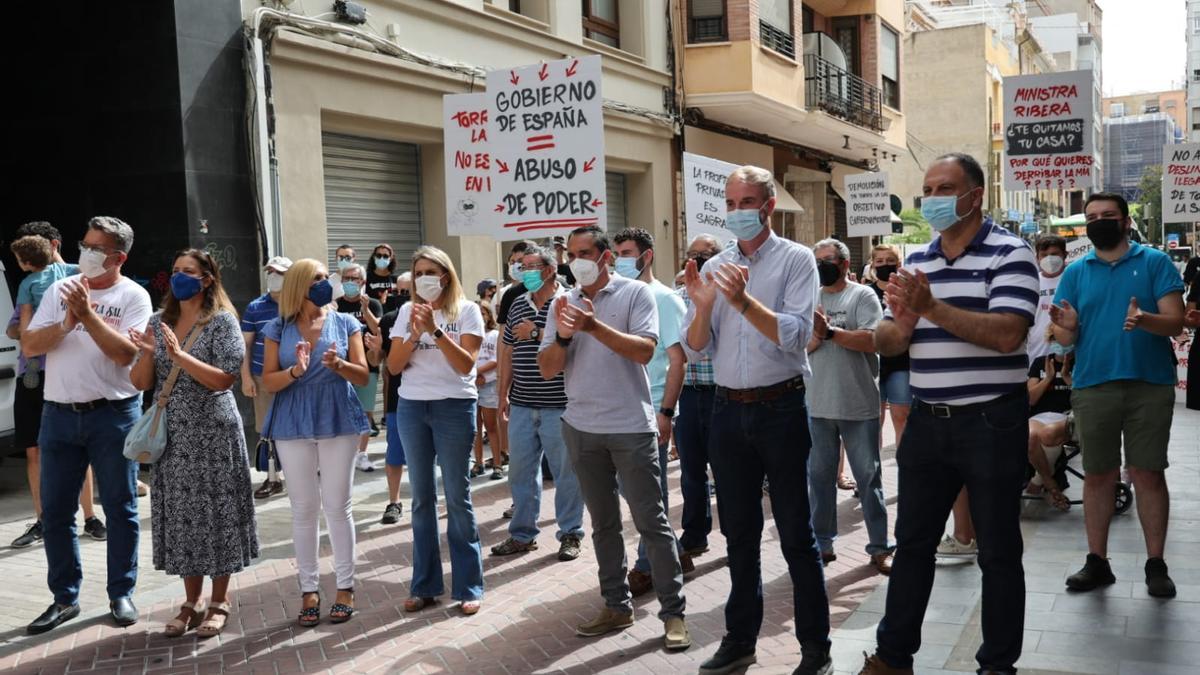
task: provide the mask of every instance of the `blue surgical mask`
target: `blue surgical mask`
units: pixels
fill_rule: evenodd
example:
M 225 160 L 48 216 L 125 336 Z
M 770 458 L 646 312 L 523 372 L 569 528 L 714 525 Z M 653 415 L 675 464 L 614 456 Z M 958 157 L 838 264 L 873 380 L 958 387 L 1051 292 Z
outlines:
M 642 256 L 636 257 L 617 257 L 615 261 L 615 270 L 617 274 L 625 278 L 636 279 L 639 277 L 641 271 L 637 265 Z
M 357 297 L 361 291 L 360 285 L 354 281 L 346 281 L 342 283 L 343 294 L 347 297 Z
M 337 267 L 340 272 L 344 271 L 348 268 L 355 264 L 351 259 L 347 258 L 339 258 L 337 261 Z
M 1059 357 L 1063 357 L 1074 350 L 1074 345 L 1069 345 L 1065 346 L 1056 342 L 1049 344 L 1051 353 L 1055 356 Z
M 170 279 L 171 292 L 178 301 L 185 301 L 190 299 L 197 295 L 203 288 L 202 280 L 181 272 L 175 272 Z
M 941 232 L 946 230 L 963 220 L 971 212 L 961 217 L 957 215 L 957 205 L 959 200 L 968 195 L 970 191 L 962 195 L 956 196 L 928 196 L 923 198 L 921 204 L 921 214 L 935 231 Z
M 390 257 L 384 256 L 376 256 L 374 257 L 376 267 L 380 269 L 384 269 L 388 267 L 390 262 Z
M 521 280 L 526 289 L 531 293 L 535 293 L 543 287 L 544 283 L 541 270 L 527 270 L 521 273 Z
M 306 297 L 312 302 L 319 307 L 326 306 L 332 302 L 334 290 L 332 285 L 327 279 L 323 279 L 312 284 Z
M 726 228 L 740 240 L 749 240 L 760 234 L 764 226 L 760 213 L 760 209 L 739 209 L 726 213 Z

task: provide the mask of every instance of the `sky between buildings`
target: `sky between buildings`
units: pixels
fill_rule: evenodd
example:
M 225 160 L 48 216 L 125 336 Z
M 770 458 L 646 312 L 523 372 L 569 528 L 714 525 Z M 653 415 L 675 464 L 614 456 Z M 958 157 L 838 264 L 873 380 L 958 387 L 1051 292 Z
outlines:
M 1103 12 L 1103 92 L 1105 96 L 1183 88 L 1186 69 L 1186 39 L 1187 21 L 1185 0 L 1100 0 L 1099 4 Z

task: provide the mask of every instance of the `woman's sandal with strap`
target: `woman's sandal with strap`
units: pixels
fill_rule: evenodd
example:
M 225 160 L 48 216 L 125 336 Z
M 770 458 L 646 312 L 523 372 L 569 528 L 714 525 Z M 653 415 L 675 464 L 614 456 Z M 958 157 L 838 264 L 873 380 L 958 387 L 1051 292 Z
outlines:
M 333 623 L 343 623 L 349 620 L 352 616 L 355 610 L 354 605 L 337 602 L 330 607 L 330 621 Z M 354 599 L 354 594 L 353 589 L 338 589 L 339 593 L 348 593 L 350 596 L 350 602 L 353 603 Z
M 210 603 L 208 610 L 208 615 L 196 630 L 197 635 L 202 638 L 210 638 L 220 634 L 223 630 L 229 617 L 232 606 L 230 602 L 219 602 L 217 603 Z
M 314 627 L 320 623 L 320 593 L 315 591 L 311 592 L 302 593 L 302 608 L 298 616 L 298 622 L 301 627 Z M 303 607 L 304 600 L 308 595 L 313 595 L 317 596 L 317 603 L 311 607 Z
M 180 637 L 189 630 L 195 628 L 202 623 L 202 615 L 196 607 L 196 603 L 186 602 L 180 607 L 180 615 L 187 614 L 186 620 L 177 617 L 168 622 L 164 628 L 164 634 L 168 637 Z

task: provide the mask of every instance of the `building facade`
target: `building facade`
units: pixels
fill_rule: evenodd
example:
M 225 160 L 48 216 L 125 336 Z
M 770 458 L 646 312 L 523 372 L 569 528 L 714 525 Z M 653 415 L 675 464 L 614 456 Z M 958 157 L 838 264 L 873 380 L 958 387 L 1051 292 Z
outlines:
M 1187 22 L 1185 27 L 1187 48 L 1186 85 L 1187 110 L 1186 137 L 1190 142 L 1200 142 L 1200 0 L 1186 0 L 1187 6 Z
M 1177 132 L 1174 119 L 1164 111 L 1146 114 L 1104 119 L 1106 164 L 1104 187 L 1105 191 L 1120 193 L 1131 202 L 1139 201 L 1141 197 L 1140 183 L 1147 168 L 1161 165 L 1163 158 L 1163 146 L 1176 142 Z
M 1107 97 L 1103 99 L 1103 117 L 1115 119 L 1125 117 L 1162 113 L 1172 118 L 1177 136 L 1177 141 L 1181 142 L 1188 128 L 1187 115 L 1187 92 L 1182 89 L 1165 91 L 1129 94 L 1121 96 Z

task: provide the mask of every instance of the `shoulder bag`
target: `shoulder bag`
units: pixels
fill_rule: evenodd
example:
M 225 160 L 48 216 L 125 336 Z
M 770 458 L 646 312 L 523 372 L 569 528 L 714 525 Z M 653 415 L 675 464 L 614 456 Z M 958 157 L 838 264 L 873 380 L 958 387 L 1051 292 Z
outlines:
M 181 372 L 181 367 L 177 364 L 172 369 L 164 382 L 158 397 L 152 405 L 145 411 L 129 432 L 125 440 L 123 454 L 127 459 L 144 464 L 152 464 L 158 461 L 165 450 L 167 440 L 166 433 L 166 425 L 162 419 L 175 384 Z M 202 331 L 198 330 L 204 324 L 197 324 L 192 329 L 183 348 L 183 352 L 189 352 Z

